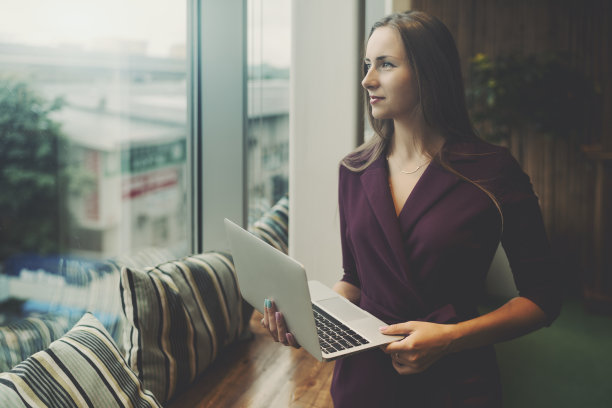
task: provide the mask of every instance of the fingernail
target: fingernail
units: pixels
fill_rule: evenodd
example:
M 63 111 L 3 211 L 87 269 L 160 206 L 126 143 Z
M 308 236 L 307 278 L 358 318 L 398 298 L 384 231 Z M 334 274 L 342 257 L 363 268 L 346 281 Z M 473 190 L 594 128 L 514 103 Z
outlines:
M 281 320 L 282 316 L 280 312 L 276 312 L 275 315 L 275 317 L 277 321 Z
M 271 307 L 271 303 L 269 299 L 265 299 L 264 303 L 264 307 L 266 308 L 270 308 Z
M 389 328 L 388 327 L 388 326 L 383 326 L 379 327 L 379 329 L 380 331 L 384 331 Z

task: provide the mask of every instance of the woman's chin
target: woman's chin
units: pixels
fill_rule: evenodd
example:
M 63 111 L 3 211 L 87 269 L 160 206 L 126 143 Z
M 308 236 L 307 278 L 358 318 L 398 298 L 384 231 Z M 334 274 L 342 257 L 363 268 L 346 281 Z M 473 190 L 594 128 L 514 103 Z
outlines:
M 373 110 L 372 113 L 372 117 L 375 119 L 379 120 L 390 119 L 391 117 L 383 112 L 377 112 Z

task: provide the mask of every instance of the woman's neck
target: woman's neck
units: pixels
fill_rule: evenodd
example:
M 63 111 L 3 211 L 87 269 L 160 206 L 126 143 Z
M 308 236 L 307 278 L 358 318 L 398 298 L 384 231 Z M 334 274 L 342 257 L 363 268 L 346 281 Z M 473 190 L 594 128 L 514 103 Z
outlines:
M 399 161 L 404 162 L 421 161 L 431 158 L 431 154 L 443 146 L 444 140 L 438 133 L 424 123 L 424 120 L 414 121 L 396 121 L 394 123 L 394 131 L 387 154 L 395 156 Z

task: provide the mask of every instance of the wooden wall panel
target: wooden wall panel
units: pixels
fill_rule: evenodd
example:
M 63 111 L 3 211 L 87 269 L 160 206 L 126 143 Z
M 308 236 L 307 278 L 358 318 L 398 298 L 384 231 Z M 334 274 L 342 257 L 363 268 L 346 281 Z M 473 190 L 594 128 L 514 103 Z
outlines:
M 593 242 L 594 223 L 603 223 L 603 219 L 593 220 L 595 190 L 596 164 L 588 160 L 581 147 L 585 145 L 600 144 L 605 152 L 612 150 L 612 86 L 610 30 L 611 2 L 604 0 L 510 0 L 412 0 L 411 7 L 435 15 L 445 23 L 455 38 L 461 56 L 464 77 L 469 85 L 469 59 L 478 53 L 494 56 L 516 53 L 524 55 L 549 51 L 568 52 L 573 65 L 598 84 L 601 90 L 602 109 L 593 112 L 592 121 L 586 125 L 583 132 L 570 140 L 552 139 L 532 132 L 511 135 L 508 146 L 530 176 L 535 190 L 539 197 L 547 229 L 554 249 L 561 259 L 573 288 L 579 290 L 582 281 L 588 283 L 594 267 L 593 248 L 603 244 Z

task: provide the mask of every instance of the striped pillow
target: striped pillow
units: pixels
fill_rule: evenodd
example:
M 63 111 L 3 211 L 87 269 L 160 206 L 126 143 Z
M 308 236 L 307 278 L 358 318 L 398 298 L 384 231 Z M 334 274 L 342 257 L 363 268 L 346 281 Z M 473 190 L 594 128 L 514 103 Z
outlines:
M 0 407 L 110 407 L 116 406 L 162 407 L 151 393 L 144 390 L 136 375 L 130 370 L 110 335 L 92 314 L 86 313 L 72 329 L 61 338 L 53 342 L 47 349 L 34 354 L 8 372 L 0 374 Z
M 21 319 L 6 326 L 0 327 L 0 372 L 7 371 L 33 354 L 46 348 L 54 341 L 60 338 L 69 330 L 70 326 L 67 318 L 62 316 L 44 315 L 46 316 L 32 316 Z
M 217 252 L 210 252 L 162 264 L 156 267 L 145 270 L 123 267 L 121 274 L 121 293 L 123 309 L 127 320 L 124 343 L 128 364 L 137 373 L 145 386 L 163 403 L 190 384 L 215 358 L 221 349 L 245 333 L 252 308 L 242 301 L 237 284 L 232 260 L 229 255 Z
M 288 196 L 285 195 L 259 219 L 249 228 L 250 232 L 277 249 L 288 254 L 288 207 L 289 203 Z

